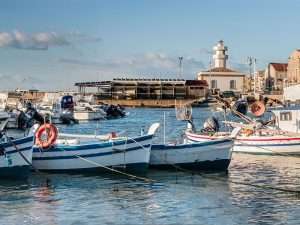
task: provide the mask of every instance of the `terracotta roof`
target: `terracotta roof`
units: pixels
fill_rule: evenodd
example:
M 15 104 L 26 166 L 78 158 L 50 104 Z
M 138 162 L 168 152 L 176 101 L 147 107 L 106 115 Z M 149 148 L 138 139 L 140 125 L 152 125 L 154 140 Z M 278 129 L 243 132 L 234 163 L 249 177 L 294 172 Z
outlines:
M 270 63 L 270 65 L 272 65 L 276 71 L 286 72 L 287 70 L 287 68 L 288 64 L 286 63 Z
M 217 68 L 213 68 L 207 71 L 208 72 L 237 72 L 235 71 L 227 68 L 219 67 L 215 67 Z

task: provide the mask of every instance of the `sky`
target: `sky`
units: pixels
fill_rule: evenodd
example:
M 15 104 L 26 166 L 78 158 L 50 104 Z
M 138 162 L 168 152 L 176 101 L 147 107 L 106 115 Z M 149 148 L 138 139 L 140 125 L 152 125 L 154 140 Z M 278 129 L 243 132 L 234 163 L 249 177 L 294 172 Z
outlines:
M 73 90 L 75 82 L 88 81 L 108 80 L 121 77 L 142 78 L 174 78 L 195 79 L 197 72 L 208 69 L 213 45 L 222 39 L 228 47 L 229 60 L 228 64 L 231 68 L 241 71 L 248 71 L 247 59 L 249 55 L 256 58 L 258 69 L 264 69 L 269 62 L 286 62 L 292 51 L 300 47 L 300 31 L 299 27 L 300 15 L 300 1 L 296 0 L 254 0 L 250 1 L 232 0 L 221 1 L 211 0 L 86 0 L 0 0 L 0 90 L 12 90 L 18 88 L 31 88 L 43 90 Z M 178 57 L 183 55 L 183 76 L 179 75 Z

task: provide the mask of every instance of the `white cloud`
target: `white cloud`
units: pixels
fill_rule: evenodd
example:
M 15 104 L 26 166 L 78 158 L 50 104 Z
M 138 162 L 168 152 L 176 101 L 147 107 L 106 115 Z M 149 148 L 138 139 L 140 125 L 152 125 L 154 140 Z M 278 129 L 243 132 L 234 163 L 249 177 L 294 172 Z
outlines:
M 120 76 L 124 74 L 135 76 L 137 74 L 140 76 L 158 76 L 156 75 L 177 76 L 179 69 L 179 62 L 178 57 L 168 55 L 164 53 L 147 53 L 145 54 L 132 56 L 127 58 L 105 60 L 99 61 L 93 61 L 78 59 L 63 58 L 59 59 L 60 63 L 76 65 L 82 67 L 86 67 L 93 68 L 100 71 L 105 74 L 116 74 Z M 183 58 L 183 70 L 184 78 L 195 78 L 198 71 L 204 68 L 204 64 L 200 61 L 192 57 L 187 56 Z
M 65 34 L 59 34 L 55 32 L 44 32 L 29 34 L 17 30 L 12 32 L 0 32 L 0 47 L 7 47 L 19 49 L 34 50 L 46 50 L 51 47 L 66 46 L 70 45 L 72 41 L 91 42 L 97 42 L 103 40 L 99 37 L 90 36 L 79 32 L 73 32 Z

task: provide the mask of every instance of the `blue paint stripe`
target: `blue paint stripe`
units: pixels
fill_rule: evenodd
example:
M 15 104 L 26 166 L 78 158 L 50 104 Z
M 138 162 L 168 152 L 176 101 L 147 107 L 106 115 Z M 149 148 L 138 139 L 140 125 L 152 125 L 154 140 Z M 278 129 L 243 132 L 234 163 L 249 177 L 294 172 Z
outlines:
M 51 152 L 70 151 L 75 151 L 88 150 L 102 148 L 118 146 L 128 144 L 126 145 L 147 140 L 152 139 L 153 135 L 147 135 L 142 137 L 132 138 L 135 140 L 128 139 L 127 141 L 125 140 L 109 142 L 100 143 L 94 142 L 89 144 L 73 145 L 70 146 L 61 144 L 59 145 L 57 145 L 47 151 L 47 152 Z M 34 145 L 33 152 L 38 152 L 42 151 L 39 147 L 35 146 Z
M 29 142 L 32 142 L 33 140 L 33 136 L 29 136 L 29 137 L 22 138 L 13 140 L 11 140 L 14 144 L 19 145 Z M 4 148 L 9 147 L 13 146 L 12 145 L 10 142 L 6 142 L 4 143 L 0 143 L 0 147 Z
M 12 153 L 27 151 L 32 149 L 31 145 L 30 147 L 20 148 L 17 150 L 6 151 L 6 154 L 14 154 Z
M 84 158 L 96 157 L 100 156 L 111 155 L 116 154 L 123 153 L 122 151 L 126 152 L 131 151 L 137 150 L 145 148 L 149 148 L 150 146 L 150 144 L 147 145 L 139 146 L 125 149 L 121 151 L 113 151 L 100 153 L 84 154 L 77 155 Z M 33 156 L 33 160 L 54 160 L 67 159 L 71 159 L 78 158 L 74 153 L 73 155 L 63 156 L 53 156 L 37 157 Z M 73 153 L 68 153 L 71 154 Z
M 151 151 L 152 150 L 161 150 L 178 149 L 187 149 L 199 147 L 203 147 L 212 145 L 225 143 L 234 142 L 230 139 L 224 139 L 226 140 L 211 141 L 195 143 L 186 144 L 174 145 L 170 145 L 156 144 L 152 145 Z

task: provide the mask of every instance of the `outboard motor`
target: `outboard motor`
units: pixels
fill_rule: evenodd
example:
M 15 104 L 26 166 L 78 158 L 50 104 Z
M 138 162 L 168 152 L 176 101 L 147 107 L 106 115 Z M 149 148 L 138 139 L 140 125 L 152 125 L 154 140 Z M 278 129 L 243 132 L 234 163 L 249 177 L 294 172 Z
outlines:
M 78 123 L 78 122 L 74 117 L 74 113 L 73 115 L 74 109 L 74 105 L 73 96 L 69 95 L 66 95 L 62 97 L 61 100 L 60 105 L 61 103 L 61 108 L 62 112 L 60 114 L 60 120 L 65 124 Z
M 232 107 L 232 109 L 244 115 L 246 115 L 248 111 L 248 105 L 247 101 L 243 100 L 240 100 L 236 101 Z
M 214 133 L 219 131 L 220 127 L 218 120 L 214 117 L 210 117 L 204 122 L 203 126 L 203 130 L 202 128 L 201 132 L 214 132 Z
M 126 113 L 124 112 L 122 107 L 119 106 L 121 105 L 114 106 L 116 105 L 110 105 L 108 106 L 104 109 L 106 113 L 106 117 L 109 119 L 119 118 L 122 117 L 126 116 Z
M 39 113 L 37 111 L 32 105 L 29 101 L 26 105 L 26 109 L 25 113 L 21 111 L 19 118 L 20 121 L 24 120 L 24 116 L 26 117 L 25 124 L 26 124 L 25 127 L 26 128 L 32 127 L 35 123 L 36 122 L 40 124 L 44 124 L 45 121 L 43 116 Z
M 194 123 L 193 124 L 192 120 L 188 120 L 187 123 L 187 130 L 189 131 L 196 132 L 196 129 Z

